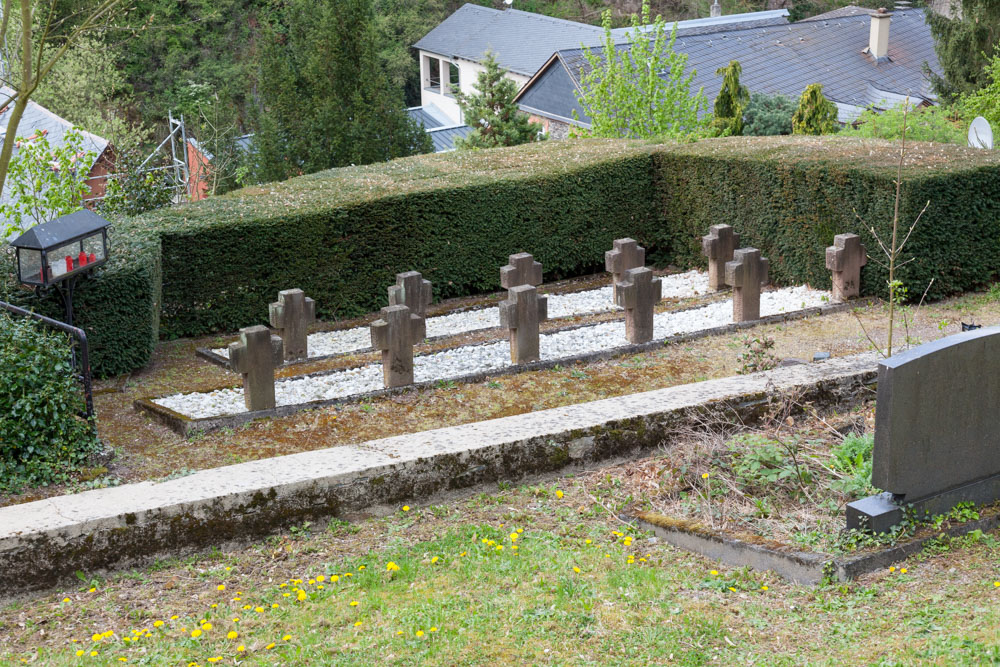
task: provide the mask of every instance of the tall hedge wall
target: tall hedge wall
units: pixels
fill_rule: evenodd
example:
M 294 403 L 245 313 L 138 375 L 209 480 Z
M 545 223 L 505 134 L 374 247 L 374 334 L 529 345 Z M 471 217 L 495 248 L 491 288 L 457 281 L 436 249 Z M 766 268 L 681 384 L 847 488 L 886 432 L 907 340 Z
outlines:
M 859 217 L 886 235 L 891 221 L 897 151 L 890 143 L 852 138 L 738 137 L 668 145 L 600 140 L 550 142 L 507 149 L 419 156 L 377 165 L 332 170 L 148 214 L 113 226 L 113 262 L 79 291 L 77 318 L 91 333 L 95 372 L 109 376 L 145 365 L 157 338 L 211 334 L 265 322 L 268 305 L 282 288 L 300 287 L 316 300 L 322 319 L 354 316 L 383 306 L 395 272 L 416 269 L 433 281 L 436 298 L 497 290 L 499 269 L 511 252 L 530 251 L 544 264 L 546 281 L 603 269 L 603 254 L 616 237 L 631 236 L 643 243 L 655 263 L 703 267 L 699 239 L 712 224 L 729 223 L 770 259 L 773 283 L 831 284 L 823 253 L 836 233 L 859 232 L 873 254 L 877 246 Z M 908 254 L 918 257 L 900 275 L 913 293 L 921 293 L 933 277 L 932 298 L 976 287 L 992 279 L 1000 267 L 1000 152 L 975 151 L 951 145 L 915 144 L 908 147 L 900 218 L 907 225 L 929 199 L 931 204 L 910 242 Z M 884 272 L 872 262 L 863 273 L 863 292 L 884 292 Z
M 701 262 L 699 238 L 711 224 L 730 223 L 742 234 L 742 244 L 758 247 L 770 261 L 772 280 L 778 284 L 806 283 L 828 289 L 832 278 L 825 266 L 824 250 L 839 233 L 859 233 L 871 256 L 884 260 L 869 227 L 873 227 L 887 244 L 890 240 L 899 144 L 842 138 L 792 137 L 748 138 L 737 137 L 680 146 L 654 152 L 656 187 L 662 226 L 649 242 L 667 250 L 672 260 L 683 265 Z M 904 259 L 916 258 L 900 269 L 899 277 L 917 299 L 930 284 L 929 299 L 983 286 L 1000 272 L 1000 154 L 942 144 L 918 143 L 907 146 L 900 206 L 900 229 L 904 232 L 928 205 L 904 251 Z M 874 261 L 862 271 L 862 294 L 885 294 L 886 271 Z

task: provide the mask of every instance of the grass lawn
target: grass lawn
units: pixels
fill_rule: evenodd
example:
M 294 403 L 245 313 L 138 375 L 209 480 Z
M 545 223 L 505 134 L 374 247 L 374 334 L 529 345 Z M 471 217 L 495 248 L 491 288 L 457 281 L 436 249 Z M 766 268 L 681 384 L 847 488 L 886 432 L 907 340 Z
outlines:
M 382 516 L 298 527 L 258 545 L 231 552 L 170 561 L 105 580 L 84 575 L 78 586 L 12 604 L 0 610 L 0 662 L 54 665 L 105 664 L 205 665 L 214 664 L 575 664 L 980 664 L 1000 659 L 1000 542 L 995 535 L 975 535 L 933 549 L 900 566 L 852 583 L 809 588 L 791 585 L 767 573 L 733 569 L 650 540 L 617 519 L 619 511 L 636 500 L 617 480 L 646 461 L 513 488 L 439 499 L 429 506 L 382 508 Z

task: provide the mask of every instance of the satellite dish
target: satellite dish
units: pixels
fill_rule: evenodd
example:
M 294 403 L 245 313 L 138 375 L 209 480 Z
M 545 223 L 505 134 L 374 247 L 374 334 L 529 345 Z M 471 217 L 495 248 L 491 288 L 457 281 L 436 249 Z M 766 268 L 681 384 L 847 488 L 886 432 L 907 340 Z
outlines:
M 984 118 L 980 116 L 974 119 L 971 124 L 968 133 L 968 146 L 983 149 L 993 149 L 993 133 L 989 122 Z

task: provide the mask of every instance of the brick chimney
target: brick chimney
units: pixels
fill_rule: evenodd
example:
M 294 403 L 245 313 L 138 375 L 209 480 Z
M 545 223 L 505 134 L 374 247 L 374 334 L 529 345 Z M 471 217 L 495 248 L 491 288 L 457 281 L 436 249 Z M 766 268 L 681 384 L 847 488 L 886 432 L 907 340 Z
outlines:
M 889 28 L 892 14 L 885 8 L 880 8 L 871 14 L 870 34 L 869 39 L 868 53 L 877 60 L 887 57 L 888 51 Z

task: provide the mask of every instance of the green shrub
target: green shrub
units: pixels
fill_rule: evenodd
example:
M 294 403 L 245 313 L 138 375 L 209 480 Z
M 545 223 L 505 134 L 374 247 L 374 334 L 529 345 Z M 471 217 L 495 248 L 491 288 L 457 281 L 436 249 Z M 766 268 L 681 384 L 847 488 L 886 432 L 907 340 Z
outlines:
M 749 104 L 744 111 L 744 119 L 743 136 L 764 136 L 787 135 L 792 134 L 792 118 L 797 106 L 795 101 L 785 95 L 768 95 L 760 93 L 752 93 Z
M 800 97 L 797 109 L 793 115 L 792 122 L 793 134 L 816 135 L 830 134 L 836 132 L 838 114 L 836 105 L 828 100 L 822 93 L 822 84 L 814 83 L 808 85 Z
M 965 124 L 952 108 L 939 106 L 913 108 L 907 113 L 906 124 L 907 128 L 906 137 L 908 141 L 926 141 L 966 145 L 967 141 Z M 845 126 L 841 131 L 841 135 L 896 140 L 901 138 L 904 112 L 902 104 L 894 108 L 881 111 L 872 109 L 864 111 L 854 124 Z
M 858 498 L 876 493 L 871 481 L 872 471 L 872 457 L 874 438 L 873 434 L 869 433 L 864 435 L 848 434 L 841 443 L 833 448 L 833 459 L 830 467 L 837 472 L 844 473 L 846 477 L 833 481 L 830 486 L 835 490 L 839 491 L 852 498 Z
M 38 486 L 66 480 L 69 473 L 79 466 L 98 445 L 96 436 L 88 423 L 78 415 L 84 411 L 83 395 L 74 375 L 69 356 L 69 343 L 66 336 L 47 330 L 33 320 L 13 317 L 0 311 L 0 437 L 0 492 L 16 491 L 20 485 Z

